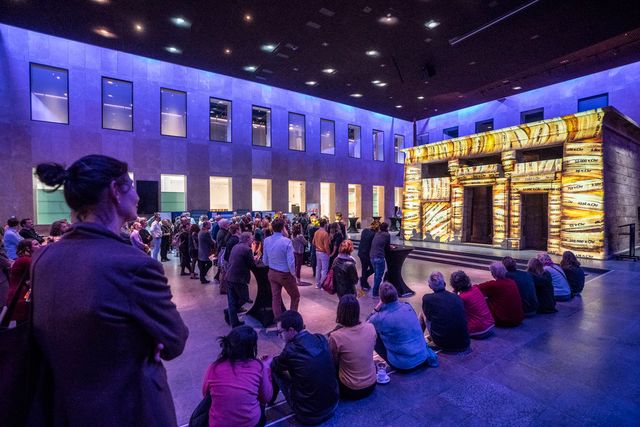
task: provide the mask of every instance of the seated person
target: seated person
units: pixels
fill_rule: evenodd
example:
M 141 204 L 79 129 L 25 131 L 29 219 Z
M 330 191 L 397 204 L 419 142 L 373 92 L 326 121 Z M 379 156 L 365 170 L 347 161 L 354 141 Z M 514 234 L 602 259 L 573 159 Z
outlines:
M 451 274 L 450 283 L 455 292 L 456 292 L 463 302 L 467 320 L 467 326 L 470 338 L 475 339 L 483 339 L 492 335 L 495 323 L 484 296 L 477 286 L 472 286 L 469 277 L 462 271 L 456 271 Z
M 537 257 L 542 262 L 544 270 L 550 273 L 554 290 L 554 297 L 556 301 L 569 301 L 572 297 L 571 290 L 565 274 L 561 267 L 553 263 L 550 257 L 547 253 L 540 253 Z
M 449 292 L 445 289 L 446 284 L 443 276 L 441 272 L 434 272 L 429 275 L 428 284 L 434 293 L 425 294 L 422 299 L 422 308 L 431 339 L 433 343 L 444 351 L 453 353 L 467 351 L 470 344 L 464 305 L 460 297 L 453 293 Z
M 203 395 L 210 394 L 212 400 L 209 412 L 209 426 L 264 426 L 266 421 L 264 407 L 273 395 L 269 364 L 257 359 L 257 334 L 250 326 L 240 326 L 235 328 L 226 336 L 219 338 L 221 352 L 217 360 L 210 365 L 206 373 L 202 390 Z
M 507 271 L 506 277 L 512 280 L 516 283 L 521 298 L 523 311 L 526 317 L 535 315 L 538 309 L 538 302 L 533 279 L 528 272 L 517 269 L 516 261 L 511 257 L 507 256 L 501 260 Z
M 339 392 L 334 364 L 326 337 L 320 334 L 311 334 L 305 329 L 301 315 L 297 311 L 287 310 L 279 317 L 277 325 L 280 336 L 286 343 L 281 354 L 273 358 L 271 365 L 272 377 L 276 387 L 282 391 L 289 405 L 293 410 L 298 421 L 303 424 L 319 424 L 331 418 L 338 404 Z
M 584 288 L 585 280 L 585 273 L 575 255 L 570 251 L 564 251 L 560 265 L 569 284 L 572 296 L 579 296 Z
M 380 300 L 368 318 L 368 322 L 372 323 L 376 330 L 377 336 L 375 351 L 391 366 L 400 370 L 409 370 L 417 367 L 425 363 L 433 367 L 438 366 L 437 356 L 426 344 L 416 313 L 410 304 L 398 301 L 398 296 L 396 288 L 388 282 L 384 282 L 379 288 Z
M 373 359 L 373 352 L 376 341 L 376 332 L 374 326 L 367 322 L 359 322 L 360 310 L 359 303 L 355 295 L 348 294 L 341 297 L 337 309 L 337 318 L 338 328 L 329 334 L 329 345 L 335 362 L 338 367 L 338 379 L 341 398 L 354 400 L 366 397 L 374 390 L 376 383 L 376 369 Z
M 539 314 L 557 313 L 551 274 L 544 270 L 542 262 L 537 258 L 533 257 L 528 261 L 527 270 L 531 275 L 533 279 L 539 304 L 538 309 Z
M 487 299 L 487 303 L 497 326 L 510 327 L 517 326 L 522 323 L 524 316 L 521 300 L 517 286 L 513 280 L 506 278 L 506 270 L 504 266 L 501 262 L 496 261 L 491 263 L 489 268 L 494 280 L 489 281 L 476 285 Z

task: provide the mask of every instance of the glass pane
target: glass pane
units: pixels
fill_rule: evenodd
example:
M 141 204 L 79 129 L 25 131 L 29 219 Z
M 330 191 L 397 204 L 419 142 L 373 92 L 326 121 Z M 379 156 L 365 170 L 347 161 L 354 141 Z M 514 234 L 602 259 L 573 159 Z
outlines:
M 456 127 L 454 127 L 448 128 L 443 130 L 443 137 L 444 139 L 457 138 L 459 135 L 459 129 L 457 125 Z
M 578 100 L 578 112 L 588 111 L 593 109 L 602 108 L 608 106 L 608 94 L 602 94 Z
M 271 124 L 270 122 L 271 110 L 267 108 L 257 107 L 252 107 L 252 137 L 253 145 L 259 146 L 270 147 L 271 145 L 271 135 L 270 128 Z
M 493 119 L 489 119 L 484 121 L 476 122 L 476 133 L 478 133 L 490 131 L 493 129 Z
M 289 145 L 289 149 L 294 150 L 301 151 L 305 151 L 305 116 L 300 114 L 293 113 L 289 113 L 289 125 L 288 129 Z
M 333 121 L 321 119 L 321 130 L 320 128 L 321 136 L 320 140 L 321 144 L 321 154 L 335 154 L 335 124 Z
M 220 99 L 210 98 L 210 140 L 214 141 L 231 142 L 231 101 L 222 100 Z
M 377 216 L 381 217 L 381 221 L 385 220 L 384 219 L 384 186 L 373 186 L 373 215 L 371 215 L 375 217 Z
M 186 177 L 183 175 L 161 175 L 161 206 L 160 210 L 164 212 L 183 211 L 186 209 L 186 200 L 185 196 L 186 192 Z
M 232 177 L 216 177 L 212 176 L 210 179 L 210 209 L 213 211 L 232 211 Z
M 377 130 L 373 130 L 373 159 L 379 161 L 384 161 L 384 132 Z
M 335 183 L 320 182 L 320 215 L 328 217 L 331 220 L 335 215 Z
M 271 211 L 271 201 L 272 197 L 271 190 L 271 179 L 252 179 L 252 211 Z
M 41 121 L 69 124 L 68 109 L 68 72 L 67 70 L 35 64 L 31 64 L 31 119 Z
M 404 152 L 400 151 L 400 150 L 404 148 L 404 136 L 402 135 L 394 135 L 394 150 L 395 162 L 400 164 L 404 163 L 404 159 L 405 157 Z
M 102 77 L 102 127 L 108 129 L 131 131 L 133 130 L 133 100 L 132 83 L 130 82 Z
M 288 186 L 289 193 L 288 207 L 288 211 L 296 214 L 305 211 L 305 194 L 306 186 L 304 181 L 289 181 Z
M 161 89 L 161 134 L 167 136 L 186 137 L 187 113 L 187 96 L 186 92 L 172 90 L 170 89 Z
M 349 156 L 355 158 L 361 158 L 361 127 L 353 125 L 348 125 L 348 138 L 349 152 Z
M 544 119 L 544 110 L 545 109 L 542 108 L 533 110 L 526 111 L 521 113 L 521 123 L 525 124 L 526 123 L 530 123 L 534 122 L 541 121 Z
M 430 133 L 427 132 L 417 135 L 417 144 L 420 145 L 424 145 L 429 143 L 429 134 Z
M 361 217 L 361 184 L 348 184 L 348 207 L 349 211 L 348 213 L 349 217 Z

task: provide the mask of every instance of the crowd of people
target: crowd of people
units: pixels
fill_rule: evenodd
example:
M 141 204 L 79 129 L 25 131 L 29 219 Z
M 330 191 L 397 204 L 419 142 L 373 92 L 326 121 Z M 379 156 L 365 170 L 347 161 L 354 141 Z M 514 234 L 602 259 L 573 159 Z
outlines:
M 57 220 L 46 239 L 35 231 L 31 218 L 10 218 L 2 229 L 0 256 L 0 301 L 11 307 L 2 324 L 31 322 L 33 341 L 46 363 L 48 384 L 39 383 L 41 397 L 48 393 L 52 403 L 44 417 L 78 425 L 89 424 L 98 413 L 111 425 L 176 425 L 172 398 L 161 361 L 181 355 L 189 332 L 175 306 L 160 261 L 167 261 L 172 248 L 179 255 L 181 273 L 207 284 L 213 264 L 218 267 L 213 279 L 227 297 L 226 319 L 233 329 L 220 339 L 221 355 L 208 367 L 201 392 L 211 401 L 206 407 L 209 425 L 255 426 L 265 424 L 264 408 L 282 392 L 299 422 L 317 425 L 332 417 L 340 399 L 361 399 L 371 394 L 377 384 L 389 381 L 385 368 L 375 365 L 374 350 L 390 367 L 402 373 L 424 366 L 438 367 L 437 350 L 452 353 L 469 352 L 471 339 L 484 339 L 492 335 L 496 327 L 518 327 L 526 317 L 557 312 L 556 303 L 581 295 L 586 276 L 574 254 L 566 251 L 559 266 L 545 252 L 529 260 L 526 270 L 520 270 L 511 256 L 490 264 L 491 280 L 473 286 L 464 270 L 451 273 L 448 291 L 443 273 L 433 271 L 426 282 L 432 291 L 424 295 L 419 316 L 409 303 L 400 301 L 394 284 L 383 282 L 387 252 L 392 248 L 387 223 L 375 221 L 362 232 L 358 253 L 362 271 L 351 255 L 355 249 L 342 222 L 303 214 L 291 219 L 279 212 L 272 217 L 241 215 L 231 219 L 202 217 L 197 221 L 184 212 L 173 224 L 156 213 L 150 220 L 136 217 L 138 198 L 124 163 L 105 156 L 86 156 L 67 168 L 55 164 L 42 164 L 35 169 L 40 180 L 53 187 L 64 185 L 65 198 L 75 215 L 74 225 Z M 258 266 L 267 266 L 277 332 L 285 344 L 280 355 L 258 357 L 257 333 L 237 317 L 251 301 L 249 289 L 250 272 Z M 301 268 L 306 264 L 311 268 L 320 289 L 331 268 L 337 298 L 336 327 L 327 334 L 309 333 L 298 310 L 300 300 Z M 369 316 L 361 316 L 359 301 L 368 292 L 377 302 Z M 290 297 L 290 308 L 283 311 L 282 288 Z M 86 399 L 93 393 L 101 399 Z

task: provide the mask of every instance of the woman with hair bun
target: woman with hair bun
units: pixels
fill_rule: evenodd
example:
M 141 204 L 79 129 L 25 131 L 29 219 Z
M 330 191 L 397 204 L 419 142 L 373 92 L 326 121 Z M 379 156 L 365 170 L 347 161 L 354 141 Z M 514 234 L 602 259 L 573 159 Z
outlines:
M 49 373 L 43 378 L 52 378 L 51 384 L 43 383 L 39 395 L 52 403 L 47 418 L 68 425 L 125 425 L 175 426 L 177 422 L 171 393 L 161 359 L 170 360 L 182 353 L 189 332 L 172 301 L 172 296 L 161 264 L 132 246 L 119 236 L 122 223 L 136 219 L 138 196 L 127 171 L 127 163 L 102 155 L 89 155 L 78 160 L 67 169 L 55 163 L 37 165 L 36 174 L 42 182 L 56 189 L 64 185 L 64 197 L 72 211 L 73 225 L 56 244 L 46 246 L 34 255 L 32 263 L 32 291 L 33 335 Z

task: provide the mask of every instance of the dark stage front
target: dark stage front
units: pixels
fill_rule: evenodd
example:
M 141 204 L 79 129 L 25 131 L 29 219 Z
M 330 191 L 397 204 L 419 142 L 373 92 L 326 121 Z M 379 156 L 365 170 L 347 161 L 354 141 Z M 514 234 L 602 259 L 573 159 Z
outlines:
M 493 235 L 493 219 L 492 186 L 469 186 L 464 188 L 464 203 L 463 226 L 463 241 L 470 243 L 491 244 Z
M 545 251 L 547 250 L 548 229 L 548 193 L 521 193 L 521 220 L 522 238 L 521 249 L 531 249 Z

